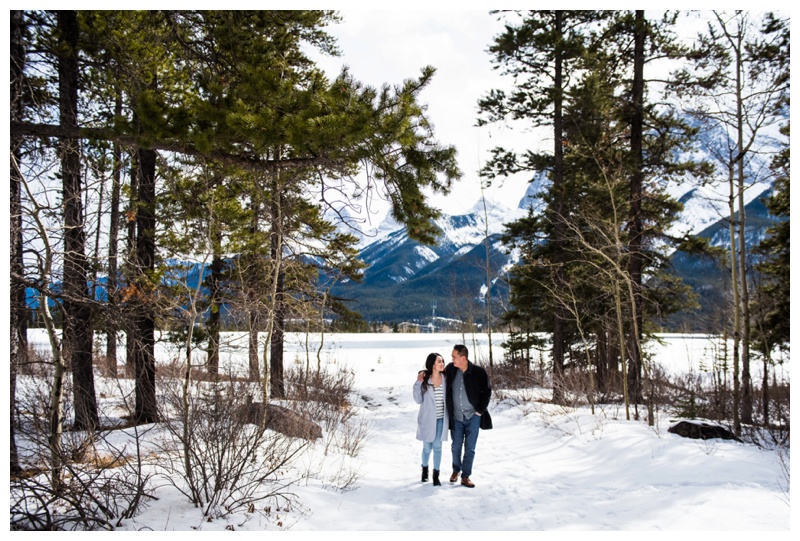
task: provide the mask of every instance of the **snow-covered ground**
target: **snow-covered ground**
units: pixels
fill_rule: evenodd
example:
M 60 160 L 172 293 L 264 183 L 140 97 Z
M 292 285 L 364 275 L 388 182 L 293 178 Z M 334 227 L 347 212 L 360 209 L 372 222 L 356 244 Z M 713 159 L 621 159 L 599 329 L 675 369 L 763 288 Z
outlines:
M 534 400 L 546 390 L 506 394 L 513 398 L 492 401 L 493 430 L 480 432 L 472 477 L 477 487 L 471 489 L 447 482 L 451 472 L 449 443 L 443 447 L 441 488 L 419 481 L 421 443 L 414 439 L 417 408 L 410 389 L 428 353 L 435 351 L 448 358 L 454 344 L 466 343 L 472 360 L 486 363 L 486 337 L 454 334 L 360 334 L 356 335 L 326 335 L 323 356 L 324 366 L 352 369 L 355 374 L 354 402 L 359 422 L 368 427 L 367 437 L 356 459 L 325 451 L 319 442 L 295 467 L 315 472 L 292 490 L 301 504 L 287 511 L 272 509 L 269 514 L 238 512 L 209 521 L 174 489 L 162 487 L 143 513 L 125 522 L 122 530 L 186 531 L 256 531 L 289 529 L 293 532 L 386 530 L 391 532 L 472 531 L 544 531 L 551 535 L 573 531 L 640 531 L 649 532 L 773 530 L 771 535 L 788 538 L 790 531 L 789 458 L 787 454 L 732 441 L 686 439 L 667 432 L 671 419 L 661 416 L 654 428 L 637 421 L 627 421 L 620 406 L 600 406 L 594 415 L 587 409 L 567 409 Z M 708 338 L 672 335 L 653 351 L 657 359 L 679 370 L 698 369 L 716 349 Z M 285 363 L 306 363 L 304 335 L 290 335 Z M 359 473 L 358 481 L 346 491 L 336 490 L 330 480 L 343 466 Z M 245 359 L 244 341 L 222 363 L 239 364 Z M 311 363 L 315 366 L 317 341 L 312 340 Z M 165 358 L 175 353 L 161 348 L 159 355 Z M 497 356 L 501 339 L 494 337 Z

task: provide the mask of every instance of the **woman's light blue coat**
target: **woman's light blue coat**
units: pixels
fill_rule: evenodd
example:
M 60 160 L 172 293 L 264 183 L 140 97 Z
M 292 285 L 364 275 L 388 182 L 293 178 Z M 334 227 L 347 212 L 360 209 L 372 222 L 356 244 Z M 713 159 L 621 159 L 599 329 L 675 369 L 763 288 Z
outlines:
M 423 396 L 420 381 L 415 381 L 413 388 L 413 397 L 416 403 L 420 405 L 417 421 L 416 439 L 425 442 L 433 442 L 436 435 L 436 413 L 435 394 L 433 385 L 429 377 L 427 389 Z M 443 427 L 441 438 L 442 441 L 448 441 L 448 435 L 449 418 L 446 404 L 444 408 Z M 442 387 L 443 401 L 446 396 L 446 382 L 443 373 L 442 382 Z

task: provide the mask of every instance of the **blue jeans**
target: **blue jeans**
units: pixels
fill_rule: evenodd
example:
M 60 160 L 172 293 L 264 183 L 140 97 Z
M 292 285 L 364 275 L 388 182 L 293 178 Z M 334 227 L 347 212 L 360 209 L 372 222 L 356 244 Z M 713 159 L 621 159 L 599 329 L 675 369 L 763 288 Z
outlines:
M 462 477 L 469 477 L 472 472 L 472 468 L 477 440 L 480 428 L 480 416 L 476 414 L 466 421 L 454 420 L 454 427 L 452 431 L 452 450 L 453 472 L 461 472 Z M 462 460 L 462 447 L 464 451 Z
M 433 451 L 434 459 L 434 470 L 440 470 L 442 443 L 443 418 L 438 418 L 436 422 L 436 435 L 433 442 L 423 442 L 422 459 L 422 466 L 427 468 L 429 461 L 430 452 Z

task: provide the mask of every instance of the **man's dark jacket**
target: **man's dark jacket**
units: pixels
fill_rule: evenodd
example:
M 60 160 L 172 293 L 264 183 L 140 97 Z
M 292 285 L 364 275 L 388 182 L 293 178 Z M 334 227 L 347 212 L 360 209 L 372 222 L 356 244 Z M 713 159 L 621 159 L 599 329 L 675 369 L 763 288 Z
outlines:
M 467 397 L 477 414 L 480 414 L 480 429 L 492 429 L 492 419 L 487 410 L 492 392 L 487 373 L 483 368 L 468 361 L 467 369 L 463 373 L 464 384 Z M 450 430 L 454 428 L 454 417 L 453 394 L 454 390 L 453 384 L 456 373 L 459 369 L 451 362 L 445 367 L 446 383 L 446 405 L 448 410 Z

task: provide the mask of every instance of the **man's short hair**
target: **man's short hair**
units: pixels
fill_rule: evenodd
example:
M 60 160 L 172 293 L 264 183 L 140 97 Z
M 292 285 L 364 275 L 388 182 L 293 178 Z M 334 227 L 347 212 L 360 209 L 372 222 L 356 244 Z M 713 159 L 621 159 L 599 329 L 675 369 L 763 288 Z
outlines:
M 459 355 L 468 358 L 468 349 L 465 345 L 459 344 L 454 346 L 454 350 L 458 352 Z

